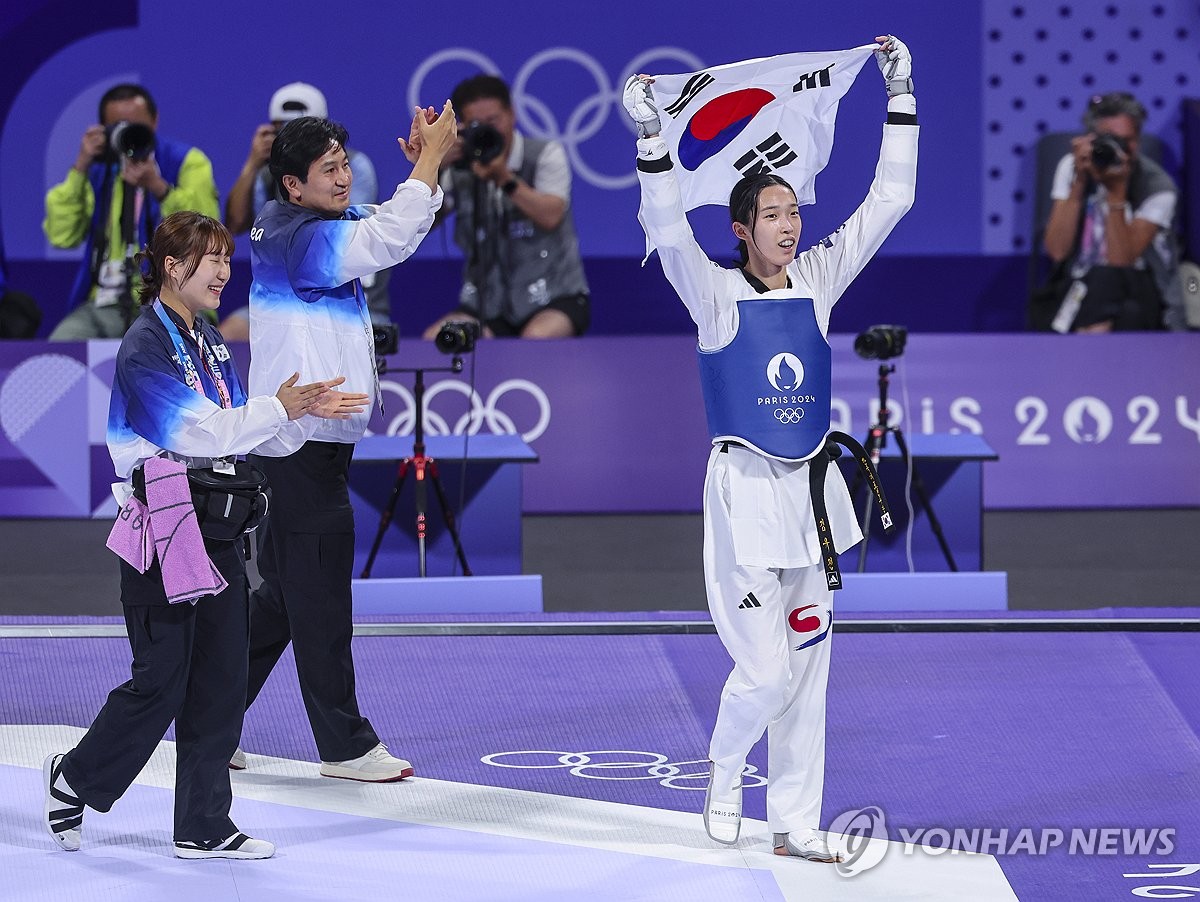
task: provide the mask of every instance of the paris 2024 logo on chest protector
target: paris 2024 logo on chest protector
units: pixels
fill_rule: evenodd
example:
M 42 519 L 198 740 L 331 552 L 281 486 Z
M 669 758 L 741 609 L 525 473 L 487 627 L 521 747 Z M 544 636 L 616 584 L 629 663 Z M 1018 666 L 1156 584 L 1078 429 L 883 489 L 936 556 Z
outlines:
M 758 404 L 773 407 L 772 416 L 782 424 L 798 423 L 804 416 L 804 408 L 795 405 L 814 402 L 815 398 L 811 395 L 793 394 L 800 389 L 805 377 L 805 369 L 802 361 L 795 353 L 783 352 L 773 356 L 768 363 L 766 369 L 766 379 L 779 395 L 759 397 Z

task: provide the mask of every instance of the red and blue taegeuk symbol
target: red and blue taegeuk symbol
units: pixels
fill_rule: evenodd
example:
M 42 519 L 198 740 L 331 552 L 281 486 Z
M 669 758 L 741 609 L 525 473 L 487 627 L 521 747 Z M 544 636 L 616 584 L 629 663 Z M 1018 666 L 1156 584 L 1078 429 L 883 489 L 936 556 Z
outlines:
M 693 170 L 728 146 L 749 124 L 761 109 L 776 98 L 771 93 L 760 88 L 747 88 L 722 95 L 709 101 L 692 116 L 681 136 L 678 145 L 678 160 L 686 169 Z
M 794 649 L 798 651 L 813 646 L 827 638 L 832 626 L 832 614 L 828 615 L 827 619 L 823 621 L 820 611 L 805 616 L 805 612 L 819 606 L 811 604 L 796 609 L 790 612 L 788 619 L 789 627 L 802 638 L 809 637 Z

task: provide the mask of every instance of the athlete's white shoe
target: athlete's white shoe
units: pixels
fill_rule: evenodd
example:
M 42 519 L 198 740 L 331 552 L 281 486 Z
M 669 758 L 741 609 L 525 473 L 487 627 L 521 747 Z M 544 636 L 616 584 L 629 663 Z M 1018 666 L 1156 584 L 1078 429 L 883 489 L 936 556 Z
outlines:
M 238 771 L 247 769 L 247 761 L 245 753 L 239 745 L 232 755 L 228 766 L 230 770 L 236 770 Z
M 788 833 L 774 833 L 774 854 L 801 858 L 812 861 L 826 863 L 835 863 L 843 860 L 842 855 L 835 850 L 831 850 L 823 836 L 812 828 Z
M 413 776 L 414 770 L 410 762 L 393 756 L 388 751 L 386 746 L 381 742 L 359 758 L 340 762 L 321 762 L 320 773 L 325 776 L 368 782 L 392 782 Z
M 710 762 L 710 774 L 705 796 L 705 803 L 703 819 L 706 831 L 713 840 L 725 844 L 734 844 L 739 838 L 742 806 L 742 792 L 740 779 L 729 796 L 714 794 L 714 785 L 716 766 Z

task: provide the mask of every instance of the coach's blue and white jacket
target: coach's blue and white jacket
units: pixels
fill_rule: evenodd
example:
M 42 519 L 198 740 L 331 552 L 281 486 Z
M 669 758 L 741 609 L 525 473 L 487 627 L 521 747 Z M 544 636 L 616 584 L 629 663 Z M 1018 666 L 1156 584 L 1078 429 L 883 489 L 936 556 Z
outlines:
M 145 306 L 124 337 L 118 352 L 112 388 L 106 436 L 116 475 L 127 482 L 114 484 L 114 494 L 121 503 L 128 499 L 130 474 L 140 462 L 165 450 L 178 458 L 215 458 L 246 453 L 276 433 L 287 420 L 286 410 L 271 391 L 264 397 L 248 398 L 218 330 L 202 316 L 196 321 L 208 346 L 213 349 L 233 407 L 222 408 L 218 391 L 206 369 L 186 323 L 172 311 L 166 309 L 190 349 L 205 395 L 188 386 L 172 338 L 151 304 Z
M 370 399 L 363 412 L 345 420 L 306 418 L 288 423 L 275 438 L 256 448 L 256 454 L 285 457 L 309 440 L 352 443 L 363 437 L 376 397 L 376 376 L 371 323 L 359 278 L 406 260 L 429 231 L 443 199 L 441 188 L 432 193 L 425 183 L 411 179 L 398 186 L 394 195 L 381 205 L 353 205 L 340 218 L 329 219 L 312 210 L 291 203 L 270 201 L 259 214 L 251 231 L 253 281 L 250 293 L 251 362 L 249 376 L 250 394 L 271 394 L 294 372 L 300 372 L 300 384 L 346 376 L 341 391 L 367 393 Z

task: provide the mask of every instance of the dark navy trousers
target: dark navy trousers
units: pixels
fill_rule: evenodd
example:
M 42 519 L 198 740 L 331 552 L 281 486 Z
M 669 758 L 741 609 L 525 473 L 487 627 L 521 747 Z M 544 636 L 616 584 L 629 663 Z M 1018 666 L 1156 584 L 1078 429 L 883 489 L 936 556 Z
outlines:
M 130 680 L 112 690 L 85 736 L 63 759 L 62 772 L 73 790 L 89 808 L 107 812 L 137 778 L 170 725 L 175 722 L 177 765 L 173 838 L 178 842 L 223 839 L 238 831 L 229 816 L 232 799 L 228 762 L 238 743 L 243 719 L 248 655 L 248 601 L 242 543 L 205 543 L 210 558 L 230 585 L 220 595 L 203 597 L 196 603 L 167 604 L 157 560 L 144 575 L 121 560 L 121 588 L 124 613 L 133 659 Z
M 264 582 L 251 595 L 249 680 L 245 704 L 249 709 L 289 642 L 293 647 L 300 689 L 321 761 L 347 761 L 361 756 L 379 743 L 379 736 L 358 708 L 351 644 L 353 627 L 351 585 L 354 557 L 354 524 L 348 486 L 348 471 L 353 449 L 351 444 L 309 441 L 287 458 L 255 457 L 254 461 L 266 473 L 272 492 L 270 513 L 259 546 L 258 567 Z

